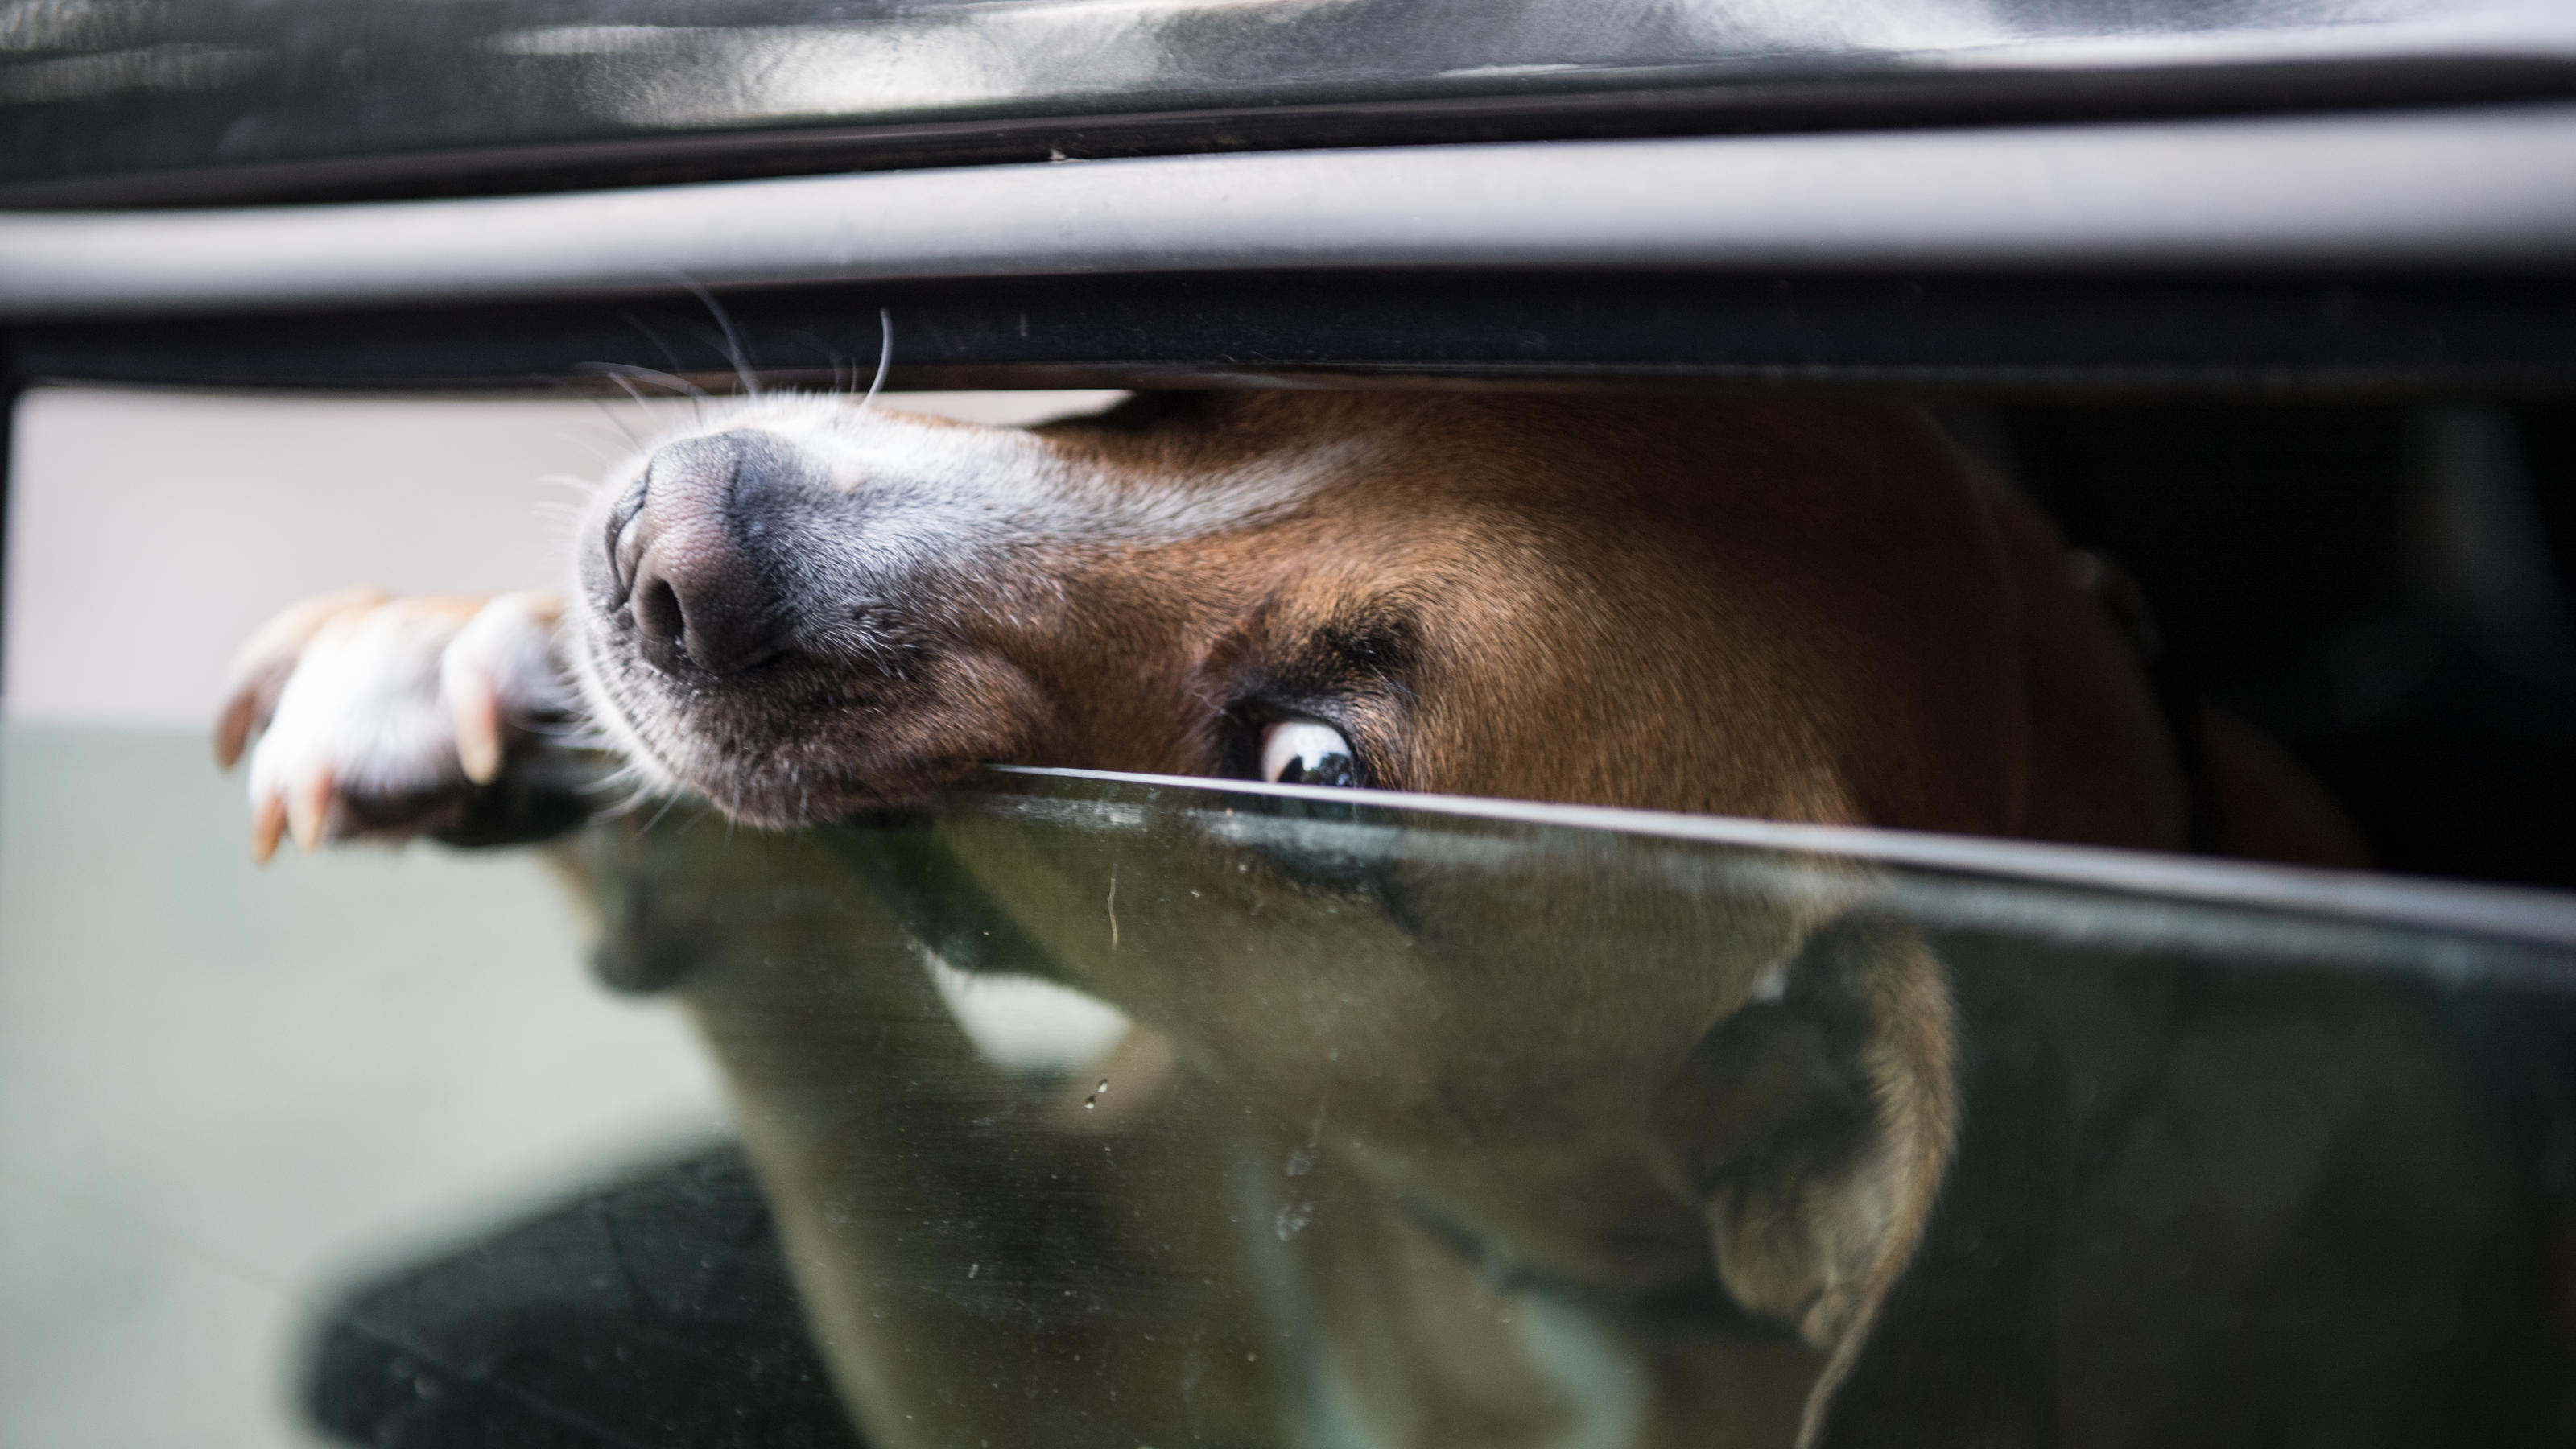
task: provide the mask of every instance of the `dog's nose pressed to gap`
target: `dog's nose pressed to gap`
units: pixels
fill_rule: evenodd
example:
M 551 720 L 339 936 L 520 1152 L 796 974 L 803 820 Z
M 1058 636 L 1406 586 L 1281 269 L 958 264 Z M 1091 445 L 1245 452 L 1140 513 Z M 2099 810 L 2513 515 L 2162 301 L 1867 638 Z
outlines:
M 714 675 L 740 674 L 784 652 L 795 622 L 788 592 L 777 583 L 778 562 L 764 545 L 778 514 L 796 492 L 802 466 L 791 444 L 759 431 L 742 430 L 681 440 L 659 449 L 644 474 L 611 514 L 606 544 L 617 601 L 632 610 L 639 650 L 655 668 L 674 673 L 686 663 Z

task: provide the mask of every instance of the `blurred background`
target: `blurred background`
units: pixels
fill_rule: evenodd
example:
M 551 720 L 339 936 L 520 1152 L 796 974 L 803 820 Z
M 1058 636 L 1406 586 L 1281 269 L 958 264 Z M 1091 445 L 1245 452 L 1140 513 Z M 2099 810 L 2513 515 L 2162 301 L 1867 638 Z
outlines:
M 332 400 L 42 388 L 25 396 L 16 418 L 6 571 L 5 754 L 0 754 L 0 1446 L 131 1445 L 255 1446 L 311 1444 L 292 1381 L 316 1325 L 348 1283 L 462 1242 L 644 1162 L 687 1155 L 723 1133 L 717 1090 L 682 1022 L 665 1003 L 610 996 L 588 979 L 578 925 L 540 858 L 521 851 L 469 856 L 429 846 L 249 862 L 240 780 L 217 774 L 206 739 L 231 652 L 272 611 L 307 594 L 369 582 L 397 592 L 546 587 L 556 577 L 565 514 L 588 478 L 641 437 L 688 416 L 687 402 Z M 900 405 L 1002 422 L 1096 407 L 1117 394 L 915 394 Z

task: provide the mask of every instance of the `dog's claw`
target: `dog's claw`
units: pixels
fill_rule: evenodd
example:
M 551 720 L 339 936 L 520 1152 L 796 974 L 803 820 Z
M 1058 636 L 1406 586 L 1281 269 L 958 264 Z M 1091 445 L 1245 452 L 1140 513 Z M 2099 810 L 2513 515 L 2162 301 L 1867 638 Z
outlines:
M 298 848 L 309 853 L 321 844 L 328 811 L 335 785 L 333 775 L 327 769 L 319 772 L 301 787 L 293 789 L 293 797 L 286 807 L 290 832 Z
M 255 693 L 246 690 L 237 693 L 228 701 L 219 720 L 215 740 L 215 755 L 219 768 L 228 770 L 239 761 L 260 714 L 260 702 Z
M 498 778 L 502 764 L 501 709 L 499 697 L 489 676 L 476 669 L 451 670 L 447 679 L 458 756 L 467 779 L 477 785 L 488 785 Z
M 260 802 L 253 819 L 250 843 L 251 855 L 255 864 L 266 865 L 273 857 L 288 820 L 284 799 L 271 794 Z
M 392 600 L 368 590 L 298 605 L 265 628 L 240 660 L 215 733 L 214 750 L 221 761 L 248 758 L 253 856 L 264 863 L 287 838 L 308 852 L 353 836 L 398 841 L 453 821 L 474 791 L 507 775 L 516 751 L 546 747 L 536 725 L 569 709 L 572 688 L 556 659 L 553 634 L 561 606 L 547 595 L 507 594 L 484 598 L 437 596 Z

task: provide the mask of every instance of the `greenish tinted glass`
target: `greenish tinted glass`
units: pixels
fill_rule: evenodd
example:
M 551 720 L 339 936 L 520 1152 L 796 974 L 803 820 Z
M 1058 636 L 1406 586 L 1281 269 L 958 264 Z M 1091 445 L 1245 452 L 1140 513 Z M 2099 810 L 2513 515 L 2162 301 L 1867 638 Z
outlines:
M 727 1077 L 826 1355 L 872 1441 L 892 1444 L 1785 1442 L 1810 1411 L 1840 1442 L 2132 1442 L 2515 1442 L 2536 1434 L 2566 1387 L 2550 1246 L 2560 1210 L 2545 1151 L 2561 1127 L 2556 1032 L 2576 913 L 2553 897 L 2113 853 L 1545 807 L 1049 772 L 991 773 L 915 816 L 781 840 L 697 824 L 605 827 L 590 844 L 613 977 L 670 984 L 693 1008 Z M 1035 1072 L 978 1046 L 945 1006 L 993 973 L 1051 980 L 1115 1007 L 1140 1029 L 1090 1063 Z

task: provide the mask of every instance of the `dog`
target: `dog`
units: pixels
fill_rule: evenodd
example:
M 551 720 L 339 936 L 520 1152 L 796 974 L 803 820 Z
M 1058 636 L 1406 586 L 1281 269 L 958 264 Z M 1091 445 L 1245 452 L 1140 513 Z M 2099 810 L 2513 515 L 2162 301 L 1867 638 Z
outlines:
M 2258 739 L 2160 695 L 2117 599 L 2018 497 L 1903 404 L 1748 397 L 1279 392 L 1145 394 L 1103 415 L 1028 429 L 963 426 L 819 395 L 751 398 L 683 428 L 608 477 L 583 514 L 563 595 L 397 600 L 359 591 L 291 609 L 246 646 L 217 735 L 227 764 L 250 745 L 254 849 L 423 834 L 476 844 L 553 838 L 601 925 L 605 974 L 682 998 L 721 1063 L 811 1322 L 853 1418 L 874 1445 L 1775 1445 L 2509 1442 L 2551 1429 L 2565 1397 L 2542 1212 L 2437 1015 L 2399 985 L 2296 977 L 2224 981 L 2148 955 L 2071 971 L 1883 909 L 1865 868 L 1735 904 L 1623 894 L 1609 876 L 1361 879 L 1200 834 L 1152 849 L 1043 851 L 1005 830 L 920 822 L 985 762 L 1591 805 L 2354 864 L 2350 833 Z M 982 966 L 1043 973 L 1120 1008 L 1137 1026 L 1076 1080 L 1037 1083 L 981 1060 L 922 967 L 922 945 L 964 967 L 998 925 L 1025 939 Z M 645 796 L 703 800 L 741 832 L 606 814 L 584 771 L 606 755 Z M 965 883 L 969 920 L 929 924 L 901 883 L 926 871 Z M 771 830 L 852 821 L 829 848 Z

